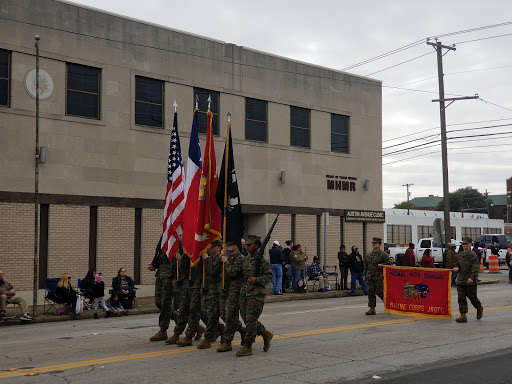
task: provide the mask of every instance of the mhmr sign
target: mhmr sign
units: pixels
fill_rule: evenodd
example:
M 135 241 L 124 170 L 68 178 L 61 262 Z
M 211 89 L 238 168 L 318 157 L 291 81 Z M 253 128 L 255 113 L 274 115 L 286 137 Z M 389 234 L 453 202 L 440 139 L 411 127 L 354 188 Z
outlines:
M 356 182 L 357 178 L 344 176 L 326 175 L 327 180 L 327 190 L 336 190 L 354 192 L 356 191 Z

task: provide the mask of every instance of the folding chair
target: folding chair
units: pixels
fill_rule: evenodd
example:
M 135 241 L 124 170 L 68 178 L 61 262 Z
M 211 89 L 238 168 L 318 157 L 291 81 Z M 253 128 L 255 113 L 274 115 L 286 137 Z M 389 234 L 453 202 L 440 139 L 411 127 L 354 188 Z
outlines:
M 13 319 L 17 317 L 17 313 L 16 306 L 20 307 L 19 306 L 19 305 L 15 303 L 7 303 L 7 307 L 9 305 L 13 305 L 14 311 L 14 315 L 12 316 L 5 316 L 4 314 L 5 319 Z
M 337 267 L 336 265 L 332 266 L 326 265 L 325 267 L 325 271 L 328 276 L 334 276 L 335 278 L 335 289 L 337 289 L 337 290 L 341 288 L 339 280 L 339 275 L 337 271 Z M 330 268 L 334 268 L 334 272 L 328 272 L 329 267 Z
M 311 266 L 310 264 L 306 264 L 305 277 L 305 283 L 307 288 L 308 283 L 311 282 L 313 283 L 312 292 L 316 291 L 315 290 L 315 286 L 318 280 L 316 279 L 310 279 L 309 277 Z
M 62 303 L 58 299 L 55 293 L 56 287 L 61 278 L 46 278 L 46 282 L 45 286 L 46 294 L 44 299 L 44 303 L 43 307 L 44 311 L 44 314 L 48 313 L 52 308 L 55 310 L 56 314 L 59 314 L 59 309 Z

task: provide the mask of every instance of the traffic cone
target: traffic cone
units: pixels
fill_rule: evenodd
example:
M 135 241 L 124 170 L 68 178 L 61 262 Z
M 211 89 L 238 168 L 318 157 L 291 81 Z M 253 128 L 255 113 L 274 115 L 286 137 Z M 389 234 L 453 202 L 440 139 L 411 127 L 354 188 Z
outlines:
M 488 258 L 488 273 L 501 273 L 499 269 L 499 265 L 498 256 L 496 255 L 491 254 Z
M 480 259 L 480 272 L 483 272 L 484 271 L 483 258 L 482 256 Z

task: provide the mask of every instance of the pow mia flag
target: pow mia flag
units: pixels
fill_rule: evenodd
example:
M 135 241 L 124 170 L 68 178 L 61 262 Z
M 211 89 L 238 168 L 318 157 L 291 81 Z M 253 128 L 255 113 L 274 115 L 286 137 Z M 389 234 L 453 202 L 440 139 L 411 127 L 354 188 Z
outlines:
M 216 192 L 216 201 L 221 210 L 222 218 L 222 224 L 224 219 L 224 197 L 226 187 L 227 189 L 226 224 L 226 235 L 225 242 L 231 241 L 236 244 L 241 252 L 241 239 L 243 235 L 243 220 L 239 193 L 234 163 L 233 150 L 230 128 L 230 123 L 228 123 L 228 134 L 221 167 L 220 171 L 219 180 Z M 227 186 L 226 184 L 226 148 L 228 148 Z

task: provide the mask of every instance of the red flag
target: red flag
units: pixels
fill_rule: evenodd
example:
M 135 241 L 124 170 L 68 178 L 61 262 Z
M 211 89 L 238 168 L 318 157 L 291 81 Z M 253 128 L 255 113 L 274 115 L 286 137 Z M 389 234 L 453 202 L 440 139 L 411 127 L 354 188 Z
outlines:
M 218 176 L 216 166 L 216 161 L 212 129 L 211 125 L 212 119 L 212 113 L 208 109 L 207 116 L 207 134 L 203 162 L 198 200 L 199 205 L 195 235 L 194 250 L 191 256 L 192 265 L 197 264 L 199 257 L 207 251 L 211 246 L 211 242 L 221 238 L 221 213 L 216 201 L 216 193 L 218 181 Z
M 161 250 L 167 254 L 169 260 L 172 260 L 179 248 L 179 237 L 182 233 L 183 211 L 185 205 L 185 201 L 183 177 L 183 164 L 181 154 L 181 149 L 178 131 L 177 113 L 175 111 L 174 116 L 174 122 L 170 142 L 170 150 L 168 160 L 168 166 L 167 183 L 164 213 L 163 232 L 161 242 Z

